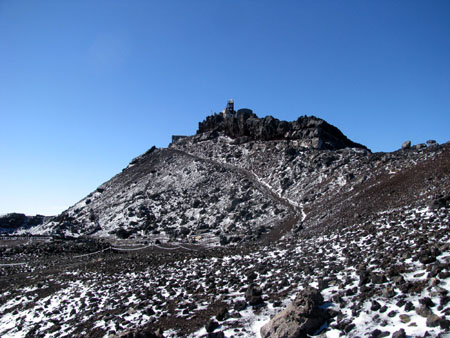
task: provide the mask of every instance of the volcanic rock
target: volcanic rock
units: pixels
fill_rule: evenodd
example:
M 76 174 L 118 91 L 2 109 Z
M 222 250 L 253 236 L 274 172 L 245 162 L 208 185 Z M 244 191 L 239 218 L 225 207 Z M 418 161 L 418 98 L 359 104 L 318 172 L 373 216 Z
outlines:
M 300 337 L 304 337 L 317 331 L 328 319 L 328 313 L 319 307 L 323 302 L 323 298 L 318 290 L 311 287 L 307 287 L 297 295 L 296 299 L 284 310 L 278 314 L 265 325 L 261 329 L 261 336 L 264 338 L 277 338 Z
M 222 133 L 234 139 L 245 138 L 246 141 L 253 140 L 296 140 L 302 142 L 307 148 L 324 149 L 340 149 L 348 147 L 367 149 L 360 144 L 354 143 L 344 136 L 340 130 L 323 120 L 313 116 L 303 116 L 292 122 L 281 121 L 271 116 L 260 118 L 250 110 L 240 110 L 236 113 L 228 114 L 215 114 L 207 117 L 204 121 L 199 123 L 197 134 L 198 136 L 215 133 Z M 292 148 L 289 153 L 294 154 Z

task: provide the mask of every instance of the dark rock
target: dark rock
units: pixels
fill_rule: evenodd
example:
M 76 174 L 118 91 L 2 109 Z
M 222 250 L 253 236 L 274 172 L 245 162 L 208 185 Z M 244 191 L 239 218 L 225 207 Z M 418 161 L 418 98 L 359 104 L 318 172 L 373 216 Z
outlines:
M 439 326 L 441 319 L 438 315 L 432 314 L 428 316 L 427 315 L 426 325 L 429 327 L 435 327 Z
M 377 329 L 373 330 L 370 336 L 372 338 L 377 338 L 388 337 L 390 334 L 391 333 L 386 331 L 382 332 L 381 330 Z
M 41 215 L 31 216 L 27 216 L 21 213 L 11 213 L 1 216 L 0 217 L 0 228 L 12 229 L 16 229 L 20 227 L 29 227 L 39 225 L 43 223 L 46 217 Z
M 207 338 L 225 338 L 225 335 L 223 331 L 218 331 L 220 332 L 216 332 L 208 333 Z
M 208 322 L 205 326 L 206 331 L 209 333 L 213 332 L 214 330 L 220 326 L 219 323 L 213 320 L 212 320 Z
M 352 323 L 348 323 L 350 324 L 347 324 L 343 330 L 346 333 L 348 333 L 352 331 L 356 326 L 356 325 Z
M 414 306 L 412 302 L 408 301 L 405 305 L 405 311 L 409 311 L 407 312 L 414 310 Z
M 257 140 L 301 140 L 304 145 L 310 148 L 321 149 L 340 149 L 348 147 L 368 149 L 365 147 L 351 141 L 337 128 L 329 124 L 323 120 L 313 116 L 309 117 L 303 116 L 292 122 L 281 121 L 271 116 L 260 118 L 250 110 L 240 110 L 236 113 L 222 114 L 215 114 L 207 117 L 204 121 L 199 123 L 199 127 L 197 133 L 198 136 L 221 132 L 234 139 Z
M 253 271 L 252 271 L 248 273 L 247 272 L 246 277 L 249 282 L 253 282 L 257 277 L 257 274 Z
M 420 305 L 422 306 L 416 307 L 416 313 L 423 317 L 427 318 L 429 316 L 433 314 L 431 310 L 426 306 L 424 305 Z
M 247 302 L 242 300 L 238 300 L 240 301 L 236 301 L 236 303 L 234 305 L 234 309 L 237 311 L 242 311 L 246 309 L 247 307 Z
M 426 251 L 422 251 L 419 255 L 419 261 L 423 264 L 428 264 L 436 261 L 436 255 L 430 250 L 424 250 Z
M 406 334 L 404 329 L 401 329 L 393 333 L 392 338 L 406 338 Z
M 129 338 L 164 338 L 163 332 L 161 329 L 155 330 L 153 328 L 149 327 L 148 328 L 140 329 L 135 329 L 126 331 L 118 335 L 112 337 Z
M 420 298 L 419 303 L 428 307 L 432 307 L 436 305 L 434 303 L 429 297 L 425 297 L 421 299 Z
M 262 293 L 262 289 L 259 287 L 252 284 L 251 284 L 246 291 L 245 296 L 246 299 L 249 305 L 254 306 L 262 305 L 263 304 Z
M 358 290 L 356 287 L 354 288 L 350 288 L 346 290 L 345 295 L 348 296 L 352 296 L 356 294 Z
M 444 319 L 446 318 L 441 318 L 440 323 L 439 321 L 440 328 L 447 330 L 449 330 L 450 328 L 450 320 Z
M 448 202 L 449 201 L 445 198 L 441 197 L 442 198 L 437 198 L 432 200 L 428 203 L 428 207 L 431 209 L 437 210 L 438 209 L 444 208 L 447 206 Z
M 230 241 L 229 237 L 222 235 L 219 236 L 219 241 L 220 245 L 227 245 Z
M 380 274 L 372 273 L 370 274 L 370 278 L 372 282 L 372 283 L 377 284 L 381 284 L 386 282 L 387 280 L 385 275 L 384 274 Z
M 219 310 L 219 311 L 216 316 L 216 319 L 219 321 L 223 321 L 228 318 L 229 314 L 228 313 L 228 309 L 225 307 L 221 307 Z
M 402 307 L 406 304 L 406 300 L 402 299 L 400 299 L 396 304 L 396 306 L 401 307 Z
M 392 318 L 396 316 L 397 314 L 398 313 L 394 310 L 393 310 L 388 313 L 388 317 Z
M 329 287 L 329 281 L 326 279 L 320 279 L 318 282 L 318 286 L 319 290 L 321 290 L 325 289 Z
M 117 230 L 116 235 L 118 238 L 122 239 L 126 239 L 130 237 L 131 236 L 131 232 L 126 230 L 122 228 L 121 228 Z
M 367 284 L 369 281 L 369 273 L 365 270 L 363 270 L 359 272 L 359 285 L 361 286 Z
M 372 331 L 370 335 L 370 338 L 376 338 L 380 335 L 378 334 L 381 334 L 381 331 L 382 330 L 376 329 Z
M 377 311 L 381 308 L 381 304 L 380 303 L 376 301 L 372 301 L 371 310 L 373 311 Z

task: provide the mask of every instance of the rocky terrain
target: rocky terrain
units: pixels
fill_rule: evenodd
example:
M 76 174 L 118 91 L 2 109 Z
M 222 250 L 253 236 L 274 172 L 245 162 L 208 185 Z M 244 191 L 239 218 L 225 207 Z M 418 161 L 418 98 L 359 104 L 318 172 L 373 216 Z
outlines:
M 374 153 L 344 136 L 337 128 L 315 117 L 302 117 L 292 122 L 279 121 L 271 117 L 259 119 L 249 109 L 212 115 L 202 122 L 196 135 L 176 138 L 168 148 L 151 150 L 134 160 L 123 171 L 78 203 L 54 219 L 30 228 L 20 228 L 0 242 L 0 337 L 293 337 L 321 336 L 326 337 L 448 337 L 450 330 L 450 143 L 440 145 L 432 141 L 412 147 L 408 144 L 394 153 Z
M 46 222 L 50 221 L 51 217 L 47 217 L 42 215 L 28 216 L 24 214 L 20 213 L 11 213 L 1 216 L 0 217 L 0 233 L 6 233 L 13 232 L 20 228 L 24 229 L 34 227 L 42 224 Z

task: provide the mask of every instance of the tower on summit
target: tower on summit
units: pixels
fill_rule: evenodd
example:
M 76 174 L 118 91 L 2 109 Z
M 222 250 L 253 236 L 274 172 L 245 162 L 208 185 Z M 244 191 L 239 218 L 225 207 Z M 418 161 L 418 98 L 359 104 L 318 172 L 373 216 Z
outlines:
M 226 116 L 234 113 L 234 101 L 235 100 L 232 99 L 228 100 L 225 110 L 222 113 Z

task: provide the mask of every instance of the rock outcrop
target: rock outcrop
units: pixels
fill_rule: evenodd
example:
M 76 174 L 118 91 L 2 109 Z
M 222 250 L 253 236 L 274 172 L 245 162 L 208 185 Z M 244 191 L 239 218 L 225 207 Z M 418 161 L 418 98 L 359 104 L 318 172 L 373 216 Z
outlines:
M 406 149 L 410 149 L 411 147 L 411 142 L 412 141 L 408 140 L 404 142 L 403 142 L 401 146 L 401 149 L 405 150 Z
M 230 137 L 243 143 L 253 140 L 261 140 L 265 141 L 274 140 L 298 140 L 303 147 L 314 149 L 327 149 L 331 150 L 347 148 L 360 148 L 367 149 L 366 147 L 350 140 L 337 128 L 329 124 L 325 121 L 319 118 L 312 116 L 301 116 L 294 122 L 281 121 L 271 116 L 260 118 L 249 109 L 241 109 L 236 112 L 215 114 L 207 117 L 204 121 L 199 123 L 198 135 L 208 133 L 215 135 L 221 132 Z

